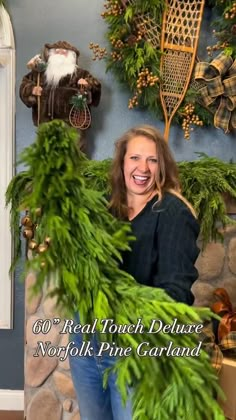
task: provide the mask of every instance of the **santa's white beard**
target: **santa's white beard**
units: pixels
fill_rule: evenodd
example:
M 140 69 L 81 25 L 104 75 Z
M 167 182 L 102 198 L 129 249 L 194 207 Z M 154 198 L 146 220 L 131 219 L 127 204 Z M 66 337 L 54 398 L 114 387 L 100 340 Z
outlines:
M 57 87 L 58 83 L 59 84 L 60 79 L 68 75 L 73 75 L 73 74 L 77 68 L 75 55 L 73 51 L 68 51 L 68 55 L 66 56 L 61 54 L 57 54 L 55 53 L 49 56 L 47 67 L 45 72 L 46 80 L 47 84 L 52 86 L 53 87 Z

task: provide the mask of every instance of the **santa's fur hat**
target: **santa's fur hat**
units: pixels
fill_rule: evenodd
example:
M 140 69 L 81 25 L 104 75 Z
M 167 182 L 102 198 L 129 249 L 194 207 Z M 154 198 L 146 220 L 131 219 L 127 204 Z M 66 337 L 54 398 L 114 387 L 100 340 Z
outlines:
M 77 57 L 77 61 L 80 54 L 79 50 L 75 47 L 66 41 L 57 41 L 57 42 L 50 44 L 51 43 L 46 43 L 44 47 L 44 57 L 47 62 L 49 50 L 52 49 L 66 49 L 75 52 L 75 53 Z

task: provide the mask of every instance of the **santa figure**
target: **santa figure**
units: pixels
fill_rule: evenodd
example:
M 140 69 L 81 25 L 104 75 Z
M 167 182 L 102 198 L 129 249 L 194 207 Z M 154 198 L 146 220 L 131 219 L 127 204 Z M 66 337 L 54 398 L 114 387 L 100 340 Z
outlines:
M 38 126 L 40 123 L 50 121 L 54 119 L 62 119 L 67 123 L 77 127 L 79 131 L 87 129 L 90 125 L 91 121 L 90 107 L 99 105 L 101 93 L 101 83 L 87 71 L 82 69 L 78 66 L 79 50 L 66 41 L 59 41 L 52 44 L 45 44 L 42 56 L 37 54 L 27 65 L 31 70 L 28 74 L 24 76 L 20 86 L 20 97 L 26 106 L 32 108 L 32 116 L 34 125 Z M 76 121 L 72 113 L 77 103 L 81 105 L 77 109 L 77 116 L 80 115 Z

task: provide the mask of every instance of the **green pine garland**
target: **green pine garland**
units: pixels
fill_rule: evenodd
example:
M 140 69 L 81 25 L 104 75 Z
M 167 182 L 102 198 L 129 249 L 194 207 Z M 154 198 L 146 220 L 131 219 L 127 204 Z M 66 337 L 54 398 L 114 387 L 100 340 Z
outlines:
M 234 220 L 227 215 L 223 193 L 227 193 L 232 197 L 236 198 L 236 164 L 225 162 L 213 157 L 209 157 L 204 154 L 199 154 L 199 159 L 194 161 L 183 161 L 178 163 L 179 172 L 183 194 L 193 206 L 197 214 L 201 229 L 202 247 L 211 241 L 223 239 L 221 229 L 227 225 L 236 223 Z M 111 158 L 103 161 L 88 161 L 83 170 L 83 174 L 89 187 L 109 194 L 109 174 L 111 163 Z
M 179 171 L 183 194 L 194 207 L 200 223 L 202 243 L 203 247 L 211 241 L 218 240 L 223 240 L 222 227 L 232 224 L 236 221 L 227 215 L 226 207 L 223 194 L 227 193 L 232 197 L 236 198 L 236 163 L 228 163 L 214 157 L 209 157 L 204 154 L 199 154 L 199 159 L 194 161 L 183 161 L 178 163 Z M 102 161 L 86 160 L 81 165 L 81 173 L 88 188 L 101 192 L 106 196 L 110 194 L 109 183 L 109 175 L 111 164 L 111 159 L 109 158 Z M 12 222 L 15 232 L 19 231 L 18 214 L 17 210 L 20 206 L 19 199 L 23 197 L 23 191 L 27 191 L 26 187 L 30 184 L 32 177 L 25 171 L 18 174 L 12 181 L 8 189 L 8 196 L 12 203 L 13 212 L 12 215 Z M 16 235 L 15 244 L 16 255 L 18 255 L 20 247 L 19 235 Z
M 204 154 L 199 154 L 199 159 L 192 161 L 183 161 L 178 163 L 178 165 L 183 194 L 193 206 L 197 214 L 200 224 L 202 243 L 203 248 L 207 243 L 217 240 L 223 240 L 222 230 L 226 225 L 235 224 L 235 220 L 228 216 L 224 199 L 224 193 L 228 193 L 232 197 L 236 198 L 236 164 L 232 162 L 228 163 L 214 157 L 209 157 Z M 88 188 L 101 192 L 106 196 L 110 195 L 109 178 L 110 169 L 112 160 L 109 158 L 102 161 L 86 160 L 81 164 L 81 173 Z M 30 185 L 32 178 L 27 171 L 23 171 L 14 178 L 9 186 L 7 195 L 12 202 L 12 222 L 15 232 L 19 231 L 18 217 L 19 197 L 22 201 L 23 191 L 27 191 L 27 185 Z M 20 244 L 19 235 L 16 235 L 15 244 L 15 254 L 19 255 Z
M 139 357 L 136 352 L 137 346 L 144 341 L 149 342 L 150 347 L 160 346 L 166 348 L 171 340 L 174 346 L 194 348 L 198 343 L 196 335 L 175 334 L 171 333 L 148 334 L 147 330 L 153 318 L 162 320 L 164 324 L 172 324 L 175 317 L 179 324 L 187 324 L 198 323 L 211 317 L 211 311 L 206 308 L 194 308 L 174 301 L 166 295 L 164 290 L 137 285 L 132 277 L 119 269 L 120 252 L 129 249 L 130 229 L 128 224 L 117 221 L 107 210 L 107 204 L 103 193 L 89 187 L 82 173 L 88 163 L 87 177 L 91 170 L 90 163 L 78 149 L 77 140 L 77 131 L 67 126 L 61 121 L 54 121 L 40 126 L 36 142 L 26 149 L 20 159 L 28 168 L 24 173 L 16 176 L 11 182 L 7 191 L 7 203 L 11 205 L 12 227 L 16 226 L 16 214 L 23 208 L 27 208 L 33 220 L 39 224 L 35 234 L 36 241 L 42 243 L 49 235 L 51 243 L 46 251 L 35 255 L 25 263 L 25 275 L 30 270 L 37 272 L 37 281 L 34 287 L 35 292 L 40 291 L 45 283 L 50 287 L 49 295 L 57 298 L 58 307 L 68 316 L 72 316 L 79 309 L 81 323 L 92 323 L 94 318 L 103 319 L 112 318 L 116 324 L 135 324 L 140 317 L 145 328 L 144 334 L 120 334 L 113 336 L 100 334 L 101 339 L 110 342 L 114 339 L 118 346 L 133 348 L 130 357 L 120 358 L 115 368 L 118 374 L 118 382 L 124 401 L 127 396 L 127 385 L 132 385 L 134 391 L 133 402 L 134 412 L 133 419 L 164 420 L 168 418 L 184 419 L 189 418 L 200 420 L 205 417 L 220 420 L 225 418 L 212 394 L 219 391 L 216 377 L 205 352 L 201 351 L 199 357 Z M 40 217 L 37 210 L 40 206 L 42 210 Z
M 160 70 L 161 48 L 155 46 L 145 37 L 141 22 L 136 18 L 141 16 L 143 20 L 153 18 L 161 34 L 163 12 L 166 5 L 166 0 L 137 0 L 133 1 L 115 0 L 108 0 L 104 3 L 105 11 L 101 14 L 107 25 L 106 37 L 109 44 L 109 49 L 101 48 L 96 44 L 90 43 L 90 47 L 94 53 L 93 59 L 105 59 L 108 70 L 112 72 L 120 83 L 127 87 L 132 96 L 129 102 L 129 109 L 138 106 L 152 111 L 157 118 L 163 119 L 162 105 L 159 96 L 159 88 L 161 77 Z M 210 58 L 213 53 L 222 51 L 236 59 L 236 21 L 235 0 L 210 0 L 206 3 L 206 7 L 211 7 L 216 18 L 212 25 L 216 44 L 206 48 Z M 189 122 L 189 117 L 191 114 L 191 124 L 213 126 L 213 119 L 214 109 L 202 106 L 201 96 L 197 89 L 196 84 L 192 83 L 189 87 L 181 106 L 177 111 L 173 121 L 183 126 L 186 140 L 190 137 Z M 204 61 L 210 61 L 208 57 L 200 57 Z M 189 115 L 189 106 L 193 108 Z M 146 70 L 146 76 L 142 77 Z
M 201 159 L 190 162 L 185 161 L 178 164 L 183 193 L 186 198 L 191 202 L 195 209 L 201 225 L 201 235 L 204 247 L 209 241 L 222 240 L 223 236 L 221 230 L 227 225 L 236 223 L 236 221 L 226 214 L 226 207 L 224 199 L 224 193 L 228 193 L 229 196 L 236 198 L 236 164 L 224 162 L 214 157 L 209 157 L 204 154 L 200 154 Z

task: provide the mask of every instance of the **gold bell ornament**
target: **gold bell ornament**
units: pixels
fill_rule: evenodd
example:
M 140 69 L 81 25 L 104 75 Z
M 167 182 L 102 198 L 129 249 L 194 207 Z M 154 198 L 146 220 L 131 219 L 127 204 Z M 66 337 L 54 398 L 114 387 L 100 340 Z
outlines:
M 27 227 L 26 227 L 23 232 L 23 235 L 25 239 L 29 240 L 33 238 L 34 234 L 33 230 L 31 228 Z
M 38 244 L 38 249 L 36 250 L 40 253 L 43 253 L 47 250 L 48 246 L 47 244 L 40 244 L 39 246 Z
M 48 245 L 51 243 L 51 238 L 50 237 L 46 237 L 44 241 L 45 244 Z
M 36 241 L 32 239 L 32 240 L 29 241 L 28 245 L 29 249 L 34 250 L 36 250 L 38 247 L 38 245 Z
M 21 221 L 21 225 L 23 226 L 32 227 L 33 225 L 33 223 L 30 217 L 31 216 L 25 215 L 26 216 L 22 217 Z

